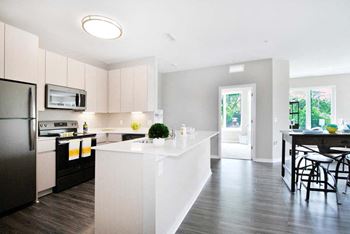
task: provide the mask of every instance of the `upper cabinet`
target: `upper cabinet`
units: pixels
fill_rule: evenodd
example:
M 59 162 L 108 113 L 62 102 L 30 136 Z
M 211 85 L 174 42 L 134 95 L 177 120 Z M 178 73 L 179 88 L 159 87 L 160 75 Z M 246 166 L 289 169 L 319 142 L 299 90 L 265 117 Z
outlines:
M 4 39 L 5 35 L 5 24 L 1 22 L 0 23 L 0 78 L 4 78 L 4 43 L 5 37 Z
M 121 68 L 113 71 L 120 71 L 120 112 L 133 112 L 140 111 L 144 112 L 149 111 L 154 111 L 157 105 L 156 100 L 157 83 L 156 82 L 155 72 L 153 70 L 151 65 L 145 64 L 146 65 L 141 65 Z M 116 89 L 110 85 L 109 88 L 109 92 L 112 92 Z M 110 103 L 111 106 L 116 104 Z M 110 97 L 114 94 L 110 94 Z
M 5 43 L 4 69 L 5 73 L 4 77 L 7 79 L 15 80 L 32 83 L 37 83 L 37 76 L 38 46 L 39 42 L 38 37 L 25 31 L 19 29 L 9 25 L 5 24 Z
M 85 89 L 87 92 L 87 107 L 86 111 L 89 112 L 108 113 L 108 75 L 106 70 L 89 65 L 85 64 Z
M 68 87 L 80 89 L 84 89 L 85 88 L 84 79 L 85 68 L 84 63 L 78 61 L 70 58 L 68 58 Z
M 96 104 L 96 112 L 101 113 L 107 113 L 108 111 L 108 73 L 107 71 L 103 69 L 97 68 L 97 73 L 96 71 L 97 77 L 97 82 L 96 89 L 97 87 L 96 93 L 97 97 Z
M 147 111 L 149 110 L 148 105 L 148 90 L 149 92 L 148 85 L 148 66 L 146 65 L 142 65 L 134 68 L 134 108 L 133 106 L 134 111 Z
M 85 89 L 87 92 L 87 104 L 86 111 L 89 112 L 96 112 L 97 102 L 97 83 L 98 85 L 97 76 L 97 68 L 93 66 L 89 65 L 85 65 Z
M 108 95 L 109 93 L 108 100 L 108 112 L 113 113 L 117 113 L 121 111 L 121 71 L 120 69 L 116 69 L 114 70 L 110 70 L 108 73 Z
M 48 51 L 46 51 L 46 83 L 51 84 L 63 86 L 67 86 L 67 57 Z
M 39 49 L 38 52 L 38 66 L 37 93 L 37 107 L 38 111 L 44 111 L 45 109 L 45 81 L 46 53 L 44 49 Z
M 121 71 L 121 112 L 130 112 L 134 111 L 134 96 L 135 92 L 134 87 L 134 67 L 129 67 L 125 68 L 122 68 Z

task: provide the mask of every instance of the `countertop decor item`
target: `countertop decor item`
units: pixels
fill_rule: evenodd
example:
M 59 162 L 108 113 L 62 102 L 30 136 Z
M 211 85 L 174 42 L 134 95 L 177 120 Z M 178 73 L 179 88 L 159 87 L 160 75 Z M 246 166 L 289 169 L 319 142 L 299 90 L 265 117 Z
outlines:
M 329 124 L 326 126 L 326 130 L 330 133 L 332 134 L 336 133 L 337 129 L 338 131 L 338 126 L 335 124 Z
M 131 128 L 134 130 L 139 130 L 141 126 L 141 124 L 137 121 L 132 121 L 131 124 Z
M 165 142 L 165 137 L 166 139 L 169 135 L 169 130 L 167 126 L 161 123 L 155 123 L 157 124 L 153 124 L 149 130 L 148 134 L 149 138 L 152 138 L 153 140 L 153 144 L 159 146 L 164 144 Z

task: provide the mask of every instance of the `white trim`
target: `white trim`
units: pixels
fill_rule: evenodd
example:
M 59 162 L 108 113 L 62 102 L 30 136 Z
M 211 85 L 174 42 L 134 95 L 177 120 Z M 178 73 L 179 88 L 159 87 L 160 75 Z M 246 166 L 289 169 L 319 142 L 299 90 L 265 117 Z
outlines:
M 218 102 L 218 127 L 219 131 L 218 142 L 218 154 L 219 158 L 222 158 L 222 151 L 221 142 L 222 130 L 221 125 L 222 127 L 221 120 L 221 102 L 222 90 L 225 89 L 234 89 L 247 88 L 251 88 L 253 96 L 251 99 L 251 119 L 254 123 L 251 123 L 251 145 L 253 148 L 251 152 L 251 159 L 255 161 L 256 155 L 256 95 L 256 84 L 254 83 L 249 83 L 247 84 L 238 85 L 226 86 L 221 86 L 217 89 L 219 89 Z
M 185 218 L 187 214 L 190 210 L 200 194 L 208 180 L 211 176 L 212 174 L 211 170 L 206 177 L 204 179 L 198 188 L 198 189 L 190 199 L 178 216 L 177 216 L 175 221 L 172 226 L 171 226 L 167 232 L 167 234 L 172 234 L 176 233 L 182 222 Z
M 281 159 L 279 158 L 275 159 L 265 158 L 256 158 L 252 161 L 259 163 L 276 163 L 281 162 Z

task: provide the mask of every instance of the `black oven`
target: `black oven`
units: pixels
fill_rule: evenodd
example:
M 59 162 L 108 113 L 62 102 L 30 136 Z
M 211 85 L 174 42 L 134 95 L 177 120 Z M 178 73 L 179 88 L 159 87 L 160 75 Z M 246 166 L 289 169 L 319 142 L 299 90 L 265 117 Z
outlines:
M 93 179 L 95 175 L 95 150 L 90 149 L 96 145 L 96 134 L 82 133 L 78 133 L 78 121 L 39 121 L 39 137 L 56 137 L 56 185 L 53 189 L 54 192 L 59 192 L 86 181 Z M 70 158 L 70 145 L 73 140 L 75 143 L 74 149 L 76 149 L 78 153 L 76 153 L 74 159 Z M 89 154 L 83 154 L 83 141 L 89 138 L 89 144 L 87 148 L 91 150 Z
M 56 138 L 56 185 L 53 190 L 55 192 L 59 192 L 89 180 L 93 179 L 95 176 L 95 150 L 91 150 L 91 155 L 88 157 L 82 157 L 82 144 L 84 138 L 91 138 L 91 147 L 96 146 L 96 134 L 83 134 L 85 135 L 70 137 L 62 137 Z M 78 159 L 69 160 L 69 143 L 71 140 L 80 141 L 79 146 L 79 155 Z

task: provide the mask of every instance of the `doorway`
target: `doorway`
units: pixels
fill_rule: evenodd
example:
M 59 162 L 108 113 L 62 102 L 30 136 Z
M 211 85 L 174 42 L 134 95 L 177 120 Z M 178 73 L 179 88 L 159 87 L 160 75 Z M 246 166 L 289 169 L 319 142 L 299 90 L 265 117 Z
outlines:
M 219 124 L 218 128 L 220 133 L 219 138 L 219 158 L 225 158 L 240 159 L 251 160 L 255 158 L 255 123 L 256 103 L 255 96 L 256 84 L 247 84 L 246 85 L 242 85 L 219 87 Z

